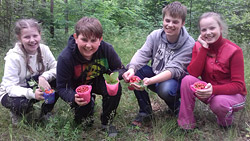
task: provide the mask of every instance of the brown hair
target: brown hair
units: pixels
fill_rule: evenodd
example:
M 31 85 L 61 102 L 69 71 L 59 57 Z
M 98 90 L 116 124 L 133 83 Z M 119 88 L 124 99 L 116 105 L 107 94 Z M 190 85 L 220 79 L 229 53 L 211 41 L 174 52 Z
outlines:
M 177 18 L 181 18 L 183 23 L 184 22 L 185 22 L 186 17 L 187 13 L 187 9 L 186 6 L 182 5 L 180 2 L 176 1 L 174 2 L 169 4 L 162 9 L 162 15 L 164 20 L 165 16 L 167 13 L 170 14 L 171 17 Z
M 198 26 L 200 31 L 200 22 L 203 18 L 207 18 L 210 17 L 214 18 L 214 21 L 215 19 L 221 28 L 222 30 L 222 34 L 225 38 L 227 36 L 228 32 L 228 28 L 227 24 L 226 24 L 224 19 L 219 13 L 211 12 L 205 12 L 207 13 L 203 13 L 199 18 L 199 21 L 198 24 L 199 22 Z
M 102 37 L 103 33 L 102 25 L 101 24 L 99 20 L 95 18 L 89 17 L 83 17 L 76 23 L 75 28 L 75 32 L 78 37 L 81 34 L 86 37 L 89 38 L 93 36 L 100 39 Z
M 38 23 L 35 19 L 21 19 L 17 21 L 15 25 L 15 33 L 18 37 L 19 36 L 21 35 L 21 31 L 26 28 L 28 28 L 35 27 L 41 35 L 41 28 Z M 43 62 L 43 58 L 42 58 L 40 46 L 39 46 L 37 50 L 38 54 L 37 56 L 38 64 L 39 69 L 38 67 L 38 70 L 36 70 L 40 73 L 39 74 L 43 73 L 45 71 L 45 67 Z M 24 54 L 25 54 L 25 58 L 26 66 L 30 73 L 33 74 L 34 72 L 30 66 L 29 65 L 30 62 L 28 54 L 23 45 L 20 46 L 20 47 Z M 42 68 L 40 68 L 39 65 L 40 63 L 42 66 Z

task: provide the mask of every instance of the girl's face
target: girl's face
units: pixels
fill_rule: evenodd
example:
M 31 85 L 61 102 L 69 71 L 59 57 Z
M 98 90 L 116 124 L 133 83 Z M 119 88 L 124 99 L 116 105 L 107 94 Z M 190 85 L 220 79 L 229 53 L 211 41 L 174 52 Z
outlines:
M 32 27 L 28 27 L 30 28 L 25 28 L 21 30 L 21 35 L 19 37 L 20 42 L 21 42 L 28 54 L 35 54 L 37 50 L 37 49 L 39 46 L 41 40 L 41 36 L 38 30 L 36 29 L 38 28 Z
M 201 36 L 204 41 L 209 44 L 216 42 L 220 36 L 222 32 L 222 28 L 221 27 L 216 20 L 212 17 L 206 17 L 208 18 L 204 18 L 200 20 L 200 30 Z

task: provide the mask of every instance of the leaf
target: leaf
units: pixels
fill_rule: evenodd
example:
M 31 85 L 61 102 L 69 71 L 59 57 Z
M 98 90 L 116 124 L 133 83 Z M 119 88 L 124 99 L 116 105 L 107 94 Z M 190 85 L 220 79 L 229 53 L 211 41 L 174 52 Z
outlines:
M 45 92 L 45 89 L 38 84 L 34 79 L 30 79 L 32 80 L 28 81 L 28 83 L 32 88 L 33 86 L 33 91 L 35 94 L 35 91 L 37 88 L 38 85 L 40 89 L 44 92 Z
M 108 84 L 115 84 L 119 81 L 117 80 L 118 78 L 119 73 L 117 72 L 113 72 L 115 73 L 110 74 L 112 75 L 104 74 L 103 75 L 104 78 Z
M 43 87 L 39 86 L 40 89 L 44 92 L 45 92 L 45 89 Z
M 142 80 L 138 81 L 140 82 L 132 82 L 135 84 L 139 86 L 140 86 L 140 90 L 145 90 L 145 88 L 148 88 L 144 85 L 144 81 Z
M 110 75 L 112 80 L 117 80 L 119 73 L 117 72 L 115 72 Z
M 35 93 L 35 91 L 37 87 L 35 87 L 37 86 L 33 87 L 33 93 Z
M 32 78 L 29 82 L 28 80 L 28 84 L 32 87 L 36 86 L 37 84 L 38 83 L 34 80 Z

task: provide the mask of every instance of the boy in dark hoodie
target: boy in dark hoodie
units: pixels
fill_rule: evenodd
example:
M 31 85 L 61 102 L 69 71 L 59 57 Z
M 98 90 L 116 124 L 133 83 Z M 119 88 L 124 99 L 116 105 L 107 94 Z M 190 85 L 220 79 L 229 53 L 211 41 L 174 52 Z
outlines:
M 116 113 L 117 108 L 120 100 L 121 94 L 121 86 L 119 83 L 118 93 L 114 96 L 110 96 L 107 91 L 103 74 L 106 73 L 110 74 L 111 73 L 117 71 L 119 72 L 119 78 L 122 79 L 121 75 L 126 71 L 119 57 L 112 46 L 112 45 L 102 40 L 103 30 L 101 24 L 99 20 L 95 18 L 83 17 L 76 23 L 75 28 L 75 32 L 69 39 L 67 47 L 62 51 L 58 58 L 57 71 L 57 90 L 61 98 L 65 101 L 70 104 L 71 108 L 73 108 L 75 112 L 74 120 L 78 125 L 84 120 L 91 125 L 94 123 L 92 118 L 94 111 L 95 94 L 102 95 L 102 101 L 103 111 L 101 115 L 101 128 L 106 131 L 107 131 L 109 136 L 115 136 L 117 132 L 115 127 L 111 125 L 113 119 Z M 86 103 L 83 98 L 79 97 L 75 90 L 77 87 L 84 84 L 92 86 L 91 99 L 89 103 Z

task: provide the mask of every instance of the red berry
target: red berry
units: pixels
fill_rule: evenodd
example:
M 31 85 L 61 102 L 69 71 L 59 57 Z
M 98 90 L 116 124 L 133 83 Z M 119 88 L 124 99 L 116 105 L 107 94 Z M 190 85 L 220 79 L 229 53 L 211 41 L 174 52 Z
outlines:
M 132 76 L 130 79 L 129 83 L 139 83 L 141 79 L 137 76 Z M 135 89 L 131 86 L 128 86 L 129 91 L 130 90 L 134 90 Z
M 199 89 L 204 89 L 205 88 L 205 84 L 198 82 L 194 84 L 194 88 Z
M 77 89 L 77 93 L 83 93 L 89 90 L 90 89 L 86 86 L 82 87 L 80 87 Z

